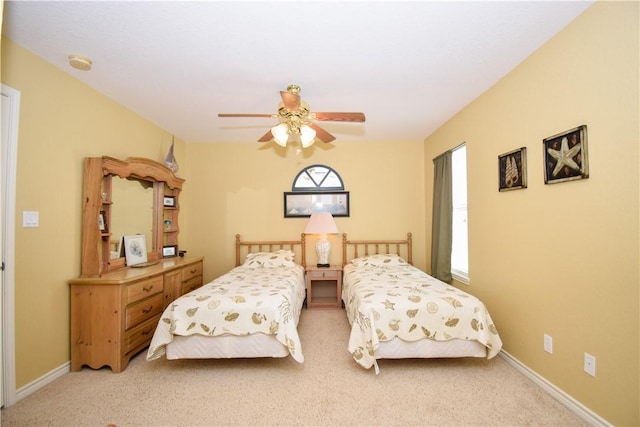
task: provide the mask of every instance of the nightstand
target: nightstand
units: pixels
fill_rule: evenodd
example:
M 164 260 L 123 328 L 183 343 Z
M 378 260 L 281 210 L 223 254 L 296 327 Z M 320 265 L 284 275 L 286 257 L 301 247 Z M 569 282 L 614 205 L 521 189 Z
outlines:
M 342 309 L 341 295 L 342 289 L 342 267 L 338 265 L 331 265 L 333 266 L 320 268 L 313 266 L 307 266 L 306 271 L 307 299 L 307 309 Z

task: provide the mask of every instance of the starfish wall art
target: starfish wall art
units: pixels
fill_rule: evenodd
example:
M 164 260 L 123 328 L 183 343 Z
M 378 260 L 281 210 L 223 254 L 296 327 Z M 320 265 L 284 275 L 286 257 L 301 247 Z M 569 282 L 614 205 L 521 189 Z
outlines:
M 587 178 L 589 178 L 587 148 L 587 137 L 586 124 L 543 140 L 544 152 L 545 184 L 549 184 L 554 183 Z

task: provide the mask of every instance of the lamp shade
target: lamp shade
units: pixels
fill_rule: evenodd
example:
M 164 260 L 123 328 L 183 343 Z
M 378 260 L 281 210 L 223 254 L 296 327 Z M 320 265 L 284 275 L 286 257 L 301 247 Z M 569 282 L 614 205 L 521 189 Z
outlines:
M 314 213 L 310 216 L 309 220 L 305 229 L 305 234 L 335 234 L 339 233 L 338 228 L 331 214 L 327 212 L 321 212 L 319 213 Z
M 271 128 L 271 132 L 276 143 L 282 147 L 286 147 L 288 139 L 288 127 L 285 123 L 281 123 Z
M 303 125 L 301 128 L 300 132 L 300 136 L 301 144 L 303 148 L 307 148 L 313 144 L 315 140 L 316 132 L 314 129 L 307 125 Z

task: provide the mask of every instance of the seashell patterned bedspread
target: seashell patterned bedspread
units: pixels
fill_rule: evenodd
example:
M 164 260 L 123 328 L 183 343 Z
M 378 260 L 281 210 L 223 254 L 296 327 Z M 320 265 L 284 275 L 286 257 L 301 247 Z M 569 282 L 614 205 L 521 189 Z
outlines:
M 348 349 L 358 363 L 367 369 L 376 365 L 375 352 L 381 341 L 387 341 L 395 337 L 411 342 L 423 339 L 446 341 L 454 338 L 478 341 L 487 347 L 487 357 L 492 358 L 501 350 L 502 343 L 495 326 L 484 304 L 477 298 L 443 282 L 408 264 L 400 265 L 363 265 L 358 267 L 348 263 L 344 268 L 344 279 L 342 296 L 345 306 L 348 319 L 352 327 Z
M 207 336 L 218 336 L 228 334 L 240 336 L 258 333 L 275 335 L 278 341 L 288 348 L 290 355 L 301 364 L 304 360 L 297 330 L 297 326 L 305 295 L 304 269 L 297 264 L 295 267 L 261 268 L 236 267 L 213 281 L 175 300 L 167 306 L 160 319 L 147 353 L 147 360 L 154 360 L 165 354 L 165 346 L 172 341 L 174 335 L 186 336 L 196 334 Z

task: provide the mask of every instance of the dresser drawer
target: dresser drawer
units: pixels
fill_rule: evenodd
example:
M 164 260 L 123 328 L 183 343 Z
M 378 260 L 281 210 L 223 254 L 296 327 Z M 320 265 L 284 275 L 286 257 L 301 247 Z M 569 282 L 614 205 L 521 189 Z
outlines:
M 330 269 L 332 270 L 314 270 L 316 269 L 308 271 L 308 273 L 310 278 L 314 280 L 318 280 L 327 279 L 333 280 L 338 279 L 341 272 L 340 270 Z
M 162 312 L 163 308 L 163 294 L 159 293 L 149 298 L 139 302 L 126 308 L 125 321 L 125 329 L 128 329 L 139 324 L 148 319 Z
M 182 294 L 183 295 L 192 291 L 202 286 L 202 277 L 200 276 L 196 276 L 198 277 L 194 277 L 187 281 L 182 284 L 181 292 Z
M 126 304 L 130 304 L 148 297 L 155 294 L 163 292 L 163 278 L 160 274 L 159 276 L 145 280 L 126 286 Z
M 197 263 L 193 264 L 183 268 L 182 271 L 182 282 L 186 282 L 193 278 L 197 276 L 201 276 L 202 274 L 203 265 L 201 261 Z
M 153 335 L 161 316 L 158 315 L 133 329 L 125 334 L 124 343 L 124 354 L 126 354 L 140 346 L 149 344 L 153 336 Z

